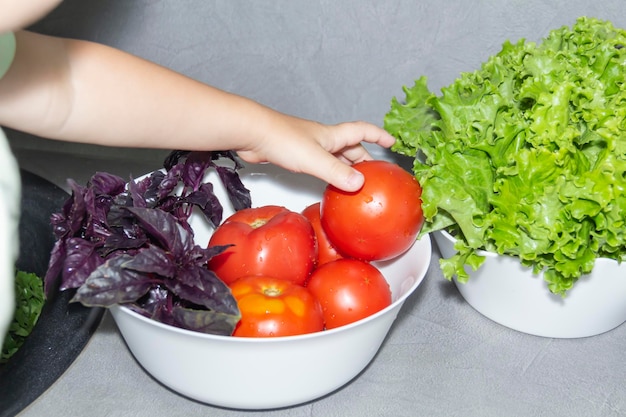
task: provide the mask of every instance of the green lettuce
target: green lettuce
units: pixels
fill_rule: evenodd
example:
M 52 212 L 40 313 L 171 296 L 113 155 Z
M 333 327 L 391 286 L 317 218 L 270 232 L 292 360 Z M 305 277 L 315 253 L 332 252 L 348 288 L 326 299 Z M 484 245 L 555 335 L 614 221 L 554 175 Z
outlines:
M 466 283 L 468 276 L 465 266 L 477 269 L 483 261 L 479 249 L 515 256 L 537 273 L 542 272 L 551 292 L 564 295 L 582 275 L 591 272 L 597 257 L 611 258 L 621 262 L 626 255 L 626 91 L 626 31 L 615 28 L 609 21 L 580 17 L 571 28 L 566 26 L 552 31 L 540 42 L 505 42 L 500 52 L 492 56 L 476 71 L 462 74 L 438 95 L 429 91 L 426 77 L 418 78 L 412 88 L 403 87 L 406 98 L 402 103 L 394 97 L 384 121 L 385 128 L 398 139 L 391 150 L 414 158 L 414 173 L 423 188 L 422 200 L 425 222 L 421 235 L 441 229 L 454 233 L 458 254 L 440 261 L 444 277 Z
M 39 317 L 45 302 L 45 297 L 42 279 L 36 274 L 19 270 L 16 270 L 15 283 L 15 293 L 16 297 L 14 315 L 4 340 L 0 354 L 0 364 L 6 363 L 23 344 L 32 331 Z

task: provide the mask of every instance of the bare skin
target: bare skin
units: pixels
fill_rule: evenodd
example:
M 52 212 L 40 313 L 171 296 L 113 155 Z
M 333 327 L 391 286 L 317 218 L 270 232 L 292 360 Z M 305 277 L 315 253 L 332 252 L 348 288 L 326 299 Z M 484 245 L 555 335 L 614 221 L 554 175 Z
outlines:
M 7 73 L 0 81 L 0 124 L 51 139 L 91 143 L 103 145 L 167 149 L 212 150 L 234 149 L 244 161 L 251 163 L 270 162 L 292 171 L 310 174 L 347 191 L 354 191 L 361 187 L 364 178 L 349 165 L 372 158 L 361 144 L 367 142 L 389 148 L 394 142 L 393 137 L 377 126 L 363 122 L 348 122 L 335 125 L 327 125 L 278 112 L 244 97 L 223 91 L 122 51 L 92 42 L 52 37 L 18 30 L 15 34 L 17 45 L 15 60 Z M 59 0 L 0 0 L 0 10 L 15 10 L 12 25 L 6 15 L 0 16 L 0 28 L 15 30 L 37 14 L 28 11 L 38 4 L 41 11 L 49 11 Z

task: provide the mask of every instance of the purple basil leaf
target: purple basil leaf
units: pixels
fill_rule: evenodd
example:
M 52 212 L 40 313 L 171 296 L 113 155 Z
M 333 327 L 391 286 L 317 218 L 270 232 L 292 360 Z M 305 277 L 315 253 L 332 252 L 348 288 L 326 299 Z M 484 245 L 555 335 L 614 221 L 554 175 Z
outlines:
M 174 216 L 161 210 L 140 208 L 127 208 L 138 220 L 147 235 L 158 242 L 159 246 L 172 252 L 174 256 L 179 257 L 194 246 L 193 241 L 193 236 L 179 224 Z
M 97 197 L 94 192 L 94 188 L 86 188 L 83 197 L 86 213 L 82 229 L 82 237 L 89 240 L 98 240 L 99 237 L 96 230 L 97 225 L 102 222 L 106 223 L 106 213 L 109 209 L 103 210 L 98 204 Z
M 85 229 L 83 234 L 85 237 L 81 238 L 95 246 L 99 248 L 103 247 L 105 243 L 108 238 L 110 233 L 109 229 L 100 225 L 96 224 L 92 224 L 89 228 Z
M 153 245 L 140 250 L 126 261 L 120 267 L 133 270 L 139 272 L 156 274 L 168 278 L 172 278 L 176 277 L 177 269 L 177 261 L 172 255 L 172 253 Z
M 90 182 L 93 188 L 95 193 L 98 195 L 102 194 L 114 196 L 121 193 L 125 190 L 126 183 L 123 179 L 118 176 L 108 173 L 102 172 L 98 172 L 91 177 Z
M 77 288 L 83 285 L 92 271 L 102 264 L 104 261 L 100 256 L 95 245 L 93 243 L 81 238 L 70 238 L 65 241 L 65 256 L 61 273 L 62 279 L 60 289 L 64 290 L 72 288 Z
M 78 288 L 71 302 L 79 302 L 86 306 L 97 307 L 109 307 L 115 304 L 120 304 L 133 302 L 147 293 L 152 286 L 156 283 L 150 274 L 146 274 L 124 268 L 122 265 L 133 257 L 129 255 L 122 255 L 111 258 L 94 270 L 89 276 L 83 285 Z
M 203 208 L 214 196 L 213 191 L 213 185 L 210 183 L 203 184 L 195 191 L 190 192 L 187 196 L 184 197 L 184 202 L 189 204 L 193 204 Z
M 88 205 L 87 209 L 89 213 L 90 212 L 93 222 L 103 226 L 107 228 L 107 217 L 113 203 L 113 197 L 106 195 L 99 195 L 93 196 L 93 201 L 85 200 Z M 92 197 L 91 195 L 87 194 L 86 197 Z
M 60 239 L 69 233 L 68 223 L 66 217 L 61 213 L 53 213 L 50 218 L 50 222 L 52 226 L 53 232 L 56 239 Z
M 125 192 L 112 197 L 109 209 L 109 211 L 116 210 L 120 210 L 124 207 L 132 207 L 134 204 L 132 200 L 132 196 L 127 192 Z M 110 213 L 107 213 L 107 219 L 110 215 Z
M 230 167 L 220 166 L 215 167 L 223 184 L 227 191 L 228 196 L 233 206 L 236 211 L 251 207 L 251 199 L 250 192 L 243 184 L 236 170 Z
M 135 185 L 134 186 L 135 191 L 141 194 L 152 193 L 156 196 L 156 191 L 164 173 L 160 170 L 156 170 L 140 179 L 135 179 L 131 177 L 129 181 L 129 186 L 131 182 Z
M 173 196 L 167 196 L 160 200 L 157 207 L 158 208 L 166 212 L 170 213 L 174 215 L 176 208 L 180 206 L 180 202 L 179 197 Z
M 89 187 L 84 189 L 83 197 L 85 212 L 81 234 L 73 233 L 74 236 L 78 236 L 94 242 L 104 242 L 110 233 L 107 217 L 113 202 L 113 197 L 105 194 L 97 194 L 95 188 Z
M 198 151 L 189 153 L 183 165 L 183 168 L 181 172 L 181 179 L 184 185 L 192 190 L 197 190 L 204 179 L 206 171 L 212 164 L 211 160 L 212 152 L 203 152 Z
M 146 189 L 143 182 L 136 182 L 131 178 L 128 184 L 128 192 L 130 196 L 132 201 L 132 205 L 135 207 L 140 207 L 145 208 L 149 206 L 146 200 L 145 195 Z
M 175 189 L 179 184 L 181 174 L 182 166 L 180 165 L 175 165 L 172 169 L 167 171 L 163 176 L 160 181 L 158 185 L 158 192 L 157 196 L 158 200 L 165 198 L 173 193 Z
M 52 288 L 60 287 L 59 286 L 58 280 L 61 274 L 66 255 L 65 250 L 65 240 L 60 239 L 56 241 L 51 252 L 47 271 L 44 280 L 44 291 L 46 295 L 50 295 Z
M 144 188 L 143 195 L 148 207 L 156 207 L 160 200 L 166 197 L 175 188 L 176 184 L 173 184 L 172 188 L 170 189 L 165 188 L 163 184 L 166 174 L 161 170 L 157 170 L 152 173 L 141 181 L 142 189 Z
M 127 251 L 131 250 L 135 250 L 140 248 L 148 243 L 150 241 L 144 236 L 136 236 L 130 237 L 122 233 L 119 233 L 114 231 L 114 233 L 107 237 L 107 238 L 102 249 L 101 255 L 106 257 L 112 252 L 119 250 Z
M 223 208 L 219 200 L 213 192 L 213 185 L 210 183 L 205 183 L 200 186 L 198 190 L 191 193 L 185 198 L 185 202 L 199 207 L 205 217 L 209 220 L 213 227 L 217 227 L 221 222 L 223 214 Z
M 163 165 L 166 170 L 168 171 L 173 168 L 173 167 L 179 163 L 180 159 L 186 157 L 190 152 L 191 151 L 174 150 L 168 155 L 164 161 Z
M 128 184 L 115 175 L 97 172 L 84 188 L 68 179 L 72 193 L 59 212 L 50 217 L 56 239 L 51 255 L 45 281 L 47 287 L 61 284 L 61 289 L 78 288 L 73 300 L 88 306 L 109 306 L 116 303 L 125 304 L 144 315 L 165 323 L 208 333 L 231 334 L 239 318 L 239 308 L 229 289 L 206 265 L 211 258 L 231 245 L 206 248 L 194 244 L 193 233 L 188 218 L 196 206 L 216 227 L 221 221 L 223 209 L 214 192 L 212 184 L 203 182 L 209 168 L 216 168 L 233 204 L 238 209 L 250 206 L 249 192 L 238 178 L 237 170 L 243 167 L 233 151 L 203 152 L 173 151 L 164 163 L 165 170 L 157 170 L 137 182 L 131 178 Z M 221 158 L 232 160 L 231 167 L 219 166 L 213 162 Z
M 126 209 L 127 205 L 118 205 L 116 204 L 112 206 L 107 214 L 106 223 L 109 228 L 122 231 L 128 235 L 131 238 L 135 237 L 136 223 L 135 219 Z M 123 233 L 118 231 L 112 233 Z
M 200 310 L 175 306 L 172 312 L 175 326 L 203 333 L 227 336 L 231 336 L 240 318 L 240 315 L 226 314 L 214 311 Z
M 165 322 L 167 317 L 171 317 L 172 304 L 171 301 L 171 296 L 167 289 L 160 286 L 155 286 L 149 290 L 146 296 L 142 298 L 140 303 L 134 303 L 128 306 L 133 310 L 150 318 L 153 318 L 161 322 Z
M 190 261 L 196 265 L 204 265 L 213 257 L 218 255 L 223 252 L 228 248 L 233 246 L 231 243 L 227 245 L 218 245 L 203 247 L 196 245 L 191 251 L 187 252 L 187 257 Z
M 185 268 L 179 269 L 178 273 L 177 280 L 164 280 L 164 283 L 170 291 L 179 297 L 199 306 L 203 306 L 211 310 L 227 314 L 236 315 L 240 314 L 237 303 L 228 287 L 213 272 L 202 266 L 190 265 Z
M 154 305 L 152 306 L 148 305 L 147 308 L 136 304 L 130 303 L 125 305 L 125 306 L 138 313 L 150 319 L 155 320 L 164 324 L 176 327 L 180 327 L 176 322 L 173 316 L 173 306 L 168 304 L 162 305 Z
M 72 194 L 63 206 L 63 214 L 67 222 L 66 228 L 69 234 L 73 236 L 77 234 L 82 229 L 83 221 L 87 215 L 84 197 L 85 188 L 79 185 L 72 180 L 68 180 L 68 184 L 72 190 Z

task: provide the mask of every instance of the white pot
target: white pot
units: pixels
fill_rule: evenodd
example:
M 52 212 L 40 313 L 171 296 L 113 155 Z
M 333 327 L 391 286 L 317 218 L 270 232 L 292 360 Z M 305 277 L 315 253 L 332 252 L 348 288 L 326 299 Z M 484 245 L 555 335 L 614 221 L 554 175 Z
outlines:
M 125 307 L 113 306 L 110 311 L 128 347 L 141 366 L 156 379 L 173 390 L 195 400 L 223 407 L 241 409 L 267 409 L 291 406 L 315 399 L 332 392 L 356 377 L 374 357 L 385 339 L 406 299 L 417 289 L 427 272 L 431 257 L 431 244 L 429 235 L 419 240 L 404 254 L 392 260 L 375 263 L 390 284 L 393 302 L 390 306 L 369 317 L 345 326 L 326 331 L 297 336 L 270 338 L 245 338 L 210 335 L 172 327 L 144 317 Z M 324 184 L 310 177 L 290 173 L 270 165 L 262 165 L 241 171 L 242 182 L 251 190 L 254 206 L 277 204 L 299 211 L 320 199 Z M 195 217 L 191 221 L 197 243 L 207 245 L 211 232 L 204 222 Z M 227 202 L 224 190 L 212 171 L 211 178 L 220 201 Z M 232 213 L 232 208 L 225 207 L 225 217 Z
M 550 292 L 542 274 L 538 275 L 533 274 L 532 269 L 522 266 L 518 258 L 483 251 L 479 253 L 487 258 L 477 271 L 467 268 L 470 277 L 466 285 L 455 280 L 457 288 L 465 300 L 476 310 L 490 319 L 509 328 L 534 335 L 557 338 L 577 338 L 597 335 L 613 329 L 626 321 L 626 264 L 621 265 L 616 261 L 603 258 L 597 259 L 592 273 L 581 277 L 563 298 Z M 455 239 L 447 232 L 434 232 L 433 236 L 444 259 L 452 256 L 455 252 L 454 247 Z

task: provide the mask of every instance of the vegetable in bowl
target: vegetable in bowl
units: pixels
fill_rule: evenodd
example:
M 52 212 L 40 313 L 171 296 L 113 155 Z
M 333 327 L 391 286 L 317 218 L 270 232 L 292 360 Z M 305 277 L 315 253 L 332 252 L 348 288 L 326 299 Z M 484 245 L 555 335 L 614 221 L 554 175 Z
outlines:
M 238 306 L 228 287 L 206 265 L 211 258 L 226 249 L 227 245 L 205 248 L 195 244 L 193 230 L 188 220 L 195 211 L 211 226 L 215 227 L 222 221 L 223 207 L 213 191 L 213 183 L 203 181 L 207 171 L 215 169 L 235 209 L 250 207 L 250 193 L 239 180 L 238 171 L 242 166 L 232 151 L 202 152 L 173 151 L 164 162 L 164 168 L 139 179 L 126 181 L 117 176 L 101 172 L 94 174 L 86 186 L 79 185 L 72 180 L 68 181 L 72 192 L 59 213 L 54 213 L 51 220 L 56 240 L 44 281 L 46 293 L 57 285 L 62 291 L 75 290 L 71 301 L 90 307 L 110 307 L 119 303 L 144 316 L 172 326 L 211 334 L 230 335 L 240 317 Z
M 492 56 L 476 71 L 463 74 L 437 96 L 428 90 L 426 77 L 419 78 L 411 88 L 405 87 L 406 101 L 402 103 L 394 98 L 385 119 L 385 128 L 398 139 L 392 151 L 414 157 L 414 174 L 423 188 L 422 201 L 425 220 L 421 235 L 442 229 L 454 234 L 456 254 L 440 261 L 444 277 L 466 283 L 469 276 L 464 267 L 479 268 L 484 259 L 481 250 L 518 257 L 523 265 L 532 267 L 535 273 L 542 272 L 551 292 L 565 296 L 580 277 L 591 272 L 598 257 L 622 261 L 626 255 L 626 99 L 623 83 L 626 78 L 626 31 L 616 28 L 608 21 L 582 17 L 571 27 L 556 28 L 540 42 L 505 42 L 500 52 Z

